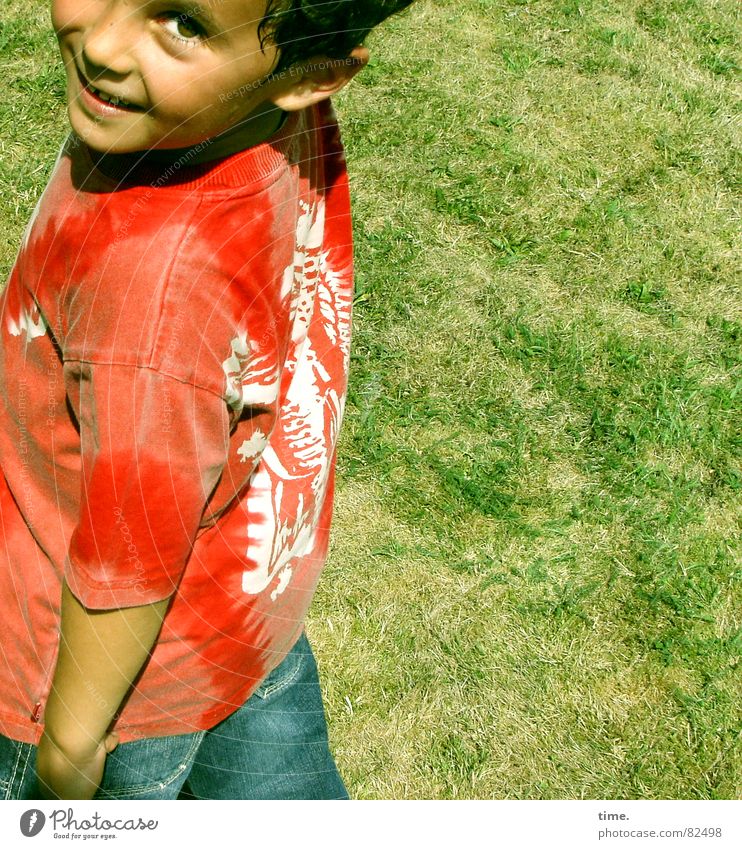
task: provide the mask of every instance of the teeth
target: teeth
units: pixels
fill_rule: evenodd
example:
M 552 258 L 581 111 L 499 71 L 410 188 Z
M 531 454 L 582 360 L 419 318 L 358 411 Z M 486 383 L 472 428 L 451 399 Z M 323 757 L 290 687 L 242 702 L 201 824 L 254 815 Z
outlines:
M 128 106 L 131 105 L 126 101 L 116 96 L 112 96 L 105 93 L 99 90 L 91 85 L 90 87 L 97 96 L 104 101 L 109 103 L 112 105 L 117 106 L 121 105 Z

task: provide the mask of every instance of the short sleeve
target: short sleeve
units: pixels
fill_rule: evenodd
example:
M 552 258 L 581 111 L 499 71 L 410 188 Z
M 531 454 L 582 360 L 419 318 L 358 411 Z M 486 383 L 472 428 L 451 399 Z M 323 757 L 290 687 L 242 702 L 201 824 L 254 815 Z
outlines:
M 226 462 L 230 420 L 224 399 L 207 390 L 140 366 L 65 362 L 65 384 L 70 405 L 80 428 L 81 489 L 79 521 L 72 534 L 64 573 L 70 589 L 83 605 L 94 610 L 143 605 L 161 600 L 174 593 L 192 549 L 204 510 Z

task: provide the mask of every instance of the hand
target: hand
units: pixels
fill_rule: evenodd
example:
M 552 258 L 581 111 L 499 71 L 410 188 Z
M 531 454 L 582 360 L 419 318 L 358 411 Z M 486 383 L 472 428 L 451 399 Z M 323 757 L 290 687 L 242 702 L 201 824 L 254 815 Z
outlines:
M 118 744 L 118 736 L 115 732 L 107 735 L 103 741 L 78 748 L 74 752 L 66 750 L 52 740 L 45 732 L 40 740 L 37 752 L 37 778 L 43 799 L 70 799 L 79 800 L 92 799 L 99 787 L 103 774 L 107 754 L 114 750 Z

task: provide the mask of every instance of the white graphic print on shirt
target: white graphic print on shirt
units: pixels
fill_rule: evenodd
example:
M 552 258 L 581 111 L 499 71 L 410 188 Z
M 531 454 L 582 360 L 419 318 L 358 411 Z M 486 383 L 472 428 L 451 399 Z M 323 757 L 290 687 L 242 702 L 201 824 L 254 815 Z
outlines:
M 249 594 L 260 594 L 278 577 L 270 596 L 273 601 L 287 588 L 293 573 L 290 561 L 312 553 L 318 520 L 325 497 L 334 448 L 344 409 L 345 397 L 331 387 L 332 380 L 315 347 L 316 341 L 327 339 L 329 352 L 340 351 L 338 362 L 346 369 L 349 355 L 351 299 L 346 293 L 345 273 L 328 267 L 328 253 L 322 251 L 324 228 L 324 201 L 313 207 L 304 204 L 297 228 L 297 247 L 293 267 L 288 267 L 283 277 L 284 293 L 292 292 L 291 316 L 293 320 L 291 344 L 285 366 L 292 376 L 277 422 L 251 481 L 247 495 L 246 558 L 250 567 L 242 573 L 242 590 Z M 254 403 L 256 396 L 264 394 L 271 369 L 255 369 L 259 359 L 247 366 L 242 341 L 245 336 L 239 336 L 232 343 L 233 356 L 224 363 L 228 386 L 234 397 L 239 390 Z M 243 459 L 255 455 L 252 443 L 237 449 Z M 284 482 L 305 480 L 304 486 L 284 487 Z M 240 384 L 249 374 L 249 385 Z M 319 305 L 318 315 L 314 315 L 315 302 Z
M 19 316 L 16 321 L 8 315 L 7 321 L 7 328 L 10 334 L 14 336 L 20 336 L 21 332 L 25 331 L 28 339 L 33 339 L 44 335 L 47 331 L 47 326 L 43 316 L 40 313 L 35 303 L 29 308 L 22 304 Z

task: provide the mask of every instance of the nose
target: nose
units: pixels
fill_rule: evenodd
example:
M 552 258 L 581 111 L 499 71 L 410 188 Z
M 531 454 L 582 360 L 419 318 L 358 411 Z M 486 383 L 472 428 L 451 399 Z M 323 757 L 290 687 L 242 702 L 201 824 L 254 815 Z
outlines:
M 118 76 L 126 76 L 134 68 L 133 49 L 136 42 L 136 24 L 133 10 L 118 2 L 108 2 L 96 18 L 87 28 L 82 41 L 82 57 L 86 74 L 93 78 L 99 77 L 107 71 Z

